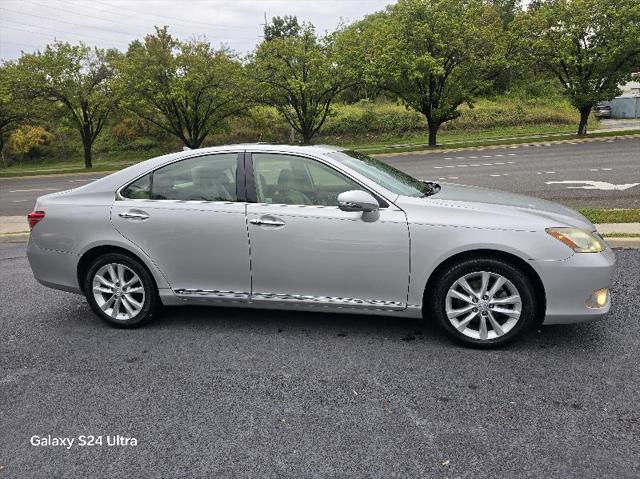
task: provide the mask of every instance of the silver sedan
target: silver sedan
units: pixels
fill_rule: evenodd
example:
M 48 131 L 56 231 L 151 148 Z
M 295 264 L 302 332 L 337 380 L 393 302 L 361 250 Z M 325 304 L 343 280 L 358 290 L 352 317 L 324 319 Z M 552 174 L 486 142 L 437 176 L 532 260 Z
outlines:
M 163 305 L 197 304 L 375 314 L 434 320 L 457 341 L 476 347 L 492 347 L 505 344 L 536 324 L 576 323 L 605 317 L 610 307 L 609 288 L 616 257 L 589 221 L 580 214 L 559 204 L 524 196 L 475 187 L 419 181 L 378 160 L 339 147 L 263 145 L 246 144 L 194 150 L 153 158 L 79 188 L 40 197 L 28 219 L 32 229 L 27 255 L 36 279 L 45 286 L 83 294 L 96 314 L 111 325 L 136 327 L 153 318 Z

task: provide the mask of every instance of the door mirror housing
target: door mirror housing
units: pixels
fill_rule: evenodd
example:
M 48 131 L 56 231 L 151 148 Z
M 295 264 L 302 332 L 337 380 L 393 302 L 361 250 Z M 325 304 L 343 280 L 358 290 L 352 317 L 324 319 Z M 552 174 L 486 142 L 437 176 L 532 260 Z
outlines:
M 339 194 L 338 197 L 339 209 L 344 211 L 355 212 L 371 212 L 379 210 L 379 203 L 371 194 L 362 190 L 351 190 Z

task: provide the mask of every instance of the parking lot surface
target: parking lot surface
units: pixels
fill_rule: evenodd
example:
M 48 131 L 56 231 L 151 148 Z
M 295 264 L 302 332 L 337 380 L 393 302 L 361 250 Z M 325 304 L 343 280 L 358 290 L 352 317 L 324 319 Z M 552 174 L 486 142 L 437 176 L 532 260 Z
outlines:
M 202 308 L 169 309 L 155 322 L 139 330 L 114 330 L 96 319 L 82 297 L 46 289 L 35 282 L 27 264 L 24 244 L 0 244 L 0 477 L 20 478 L 41 477 L 249 477 L 272 478 L 292 477 L 569 478 L 636 478 L 640 476 L 640 298 L 640 251 L 620 251 L 613 289 L 613 308 L 608 320 L 589 324 L 541 328 L 508 349 L 493 351 L 467 350 L 449 342 L 440 331 L 427 322 L 380 317 Z M 50 447 L 30 445 L 31 436 L 118 435 L 137 438 L 137 446 Z

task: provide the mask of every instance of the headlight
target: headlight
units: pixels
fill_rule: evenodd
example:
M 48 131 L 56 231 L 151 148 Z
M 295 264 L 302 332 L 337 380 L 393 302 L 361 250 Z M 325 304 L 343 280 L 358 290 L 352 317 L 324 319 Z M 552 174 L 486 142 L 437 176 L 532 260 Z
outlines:
M 604 251 L 606 248 L 606 244 L 602 238 L 597 233 L 593 233 L 579 228 L 565 227 L 559 227 L 557 228 L 547 228 L 546 232 L 555 238 L 559 240 L 568 246 L 576 252 L 583 253 L 595 253 Z

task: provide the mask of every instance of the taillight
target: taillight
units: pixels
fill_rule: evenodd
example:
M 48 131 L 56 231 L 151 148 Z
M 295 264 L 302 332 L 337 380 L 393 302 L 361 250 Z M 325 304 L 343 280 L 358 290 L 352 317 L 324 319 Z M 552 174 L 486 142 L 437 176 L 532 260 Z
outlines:
M 30 229 L 33 229 L 37 223 L 41 221 L 45 216 L 45 212 L 43 211 L 31 211 L 27 216 L 28 224 L 29 222 Z

